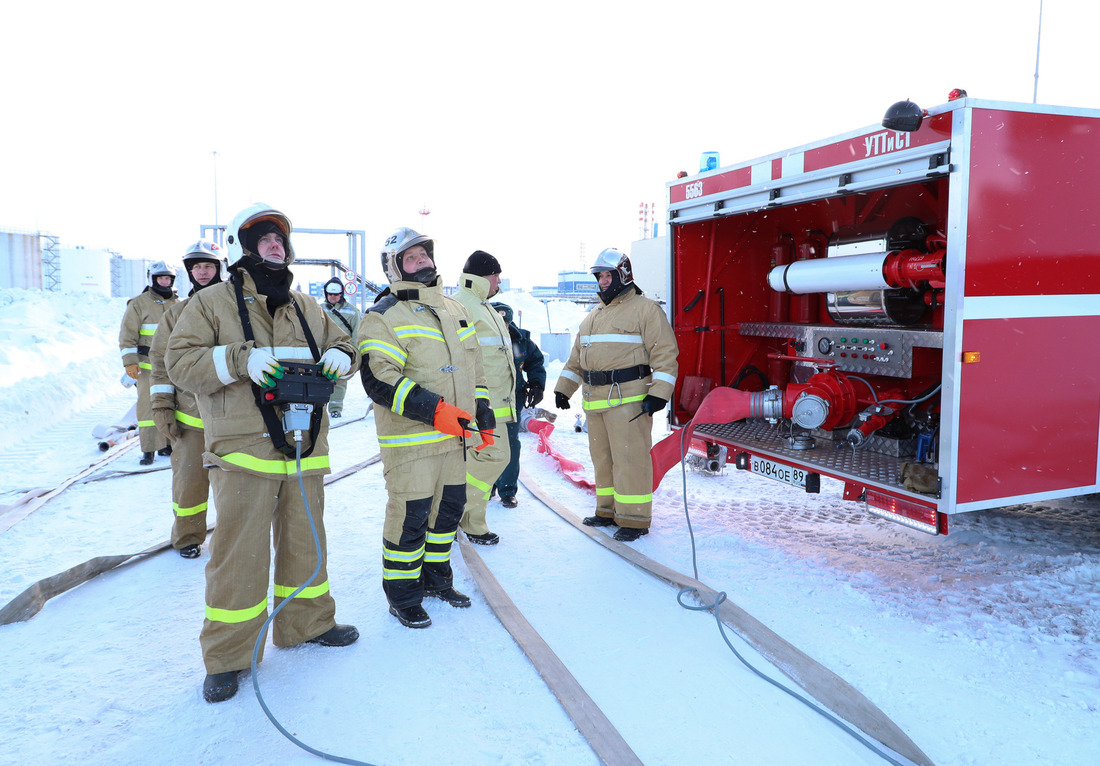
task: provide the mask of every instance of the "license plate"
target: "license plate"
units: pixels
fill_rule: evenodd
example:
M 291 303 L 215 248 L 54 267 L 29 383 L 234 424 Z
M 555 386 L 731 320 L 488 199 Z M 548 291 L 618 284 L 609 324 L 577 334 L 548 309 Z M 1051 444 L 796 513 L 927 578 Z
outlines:
M 782 464 L 760 457 L 752 455 L 750 465 L 751 472 L 794 486 L 805 489 L 807 474 L 805 470 Z

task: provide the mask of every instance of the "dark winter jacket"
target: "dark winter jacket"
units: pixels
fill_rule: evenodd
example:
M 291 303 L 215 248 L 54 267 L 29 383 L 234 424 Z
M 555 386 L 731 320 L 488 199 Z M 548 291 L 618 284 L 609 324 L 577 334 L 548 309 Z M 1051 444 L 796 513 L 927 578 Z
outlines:
M 546 376 L 543 353 L 532 340 L 530 331 L 517 327 L 513 321 L 513 310 L 505 303 L 493 303 L 492 306 L 499 312 L 503 312 L 505 321 L 507 322 L 512 344 L 513 358 L 516 374 L 516 386 L 517 400 L 522 408 L 525 399 L 525 389 L 530 384 L 545 390 Z

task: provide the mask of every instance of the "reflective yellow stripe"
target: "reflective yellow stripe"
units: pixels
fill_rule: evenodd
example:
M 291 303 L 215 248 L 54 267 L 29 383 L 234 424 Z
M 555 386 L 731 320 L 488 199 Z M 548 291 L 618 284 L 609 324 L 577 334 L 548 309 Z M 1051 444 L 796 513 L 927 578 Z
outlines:
M 583 401 L 583 409 L 588 410 L 595 410 L 606 409 L 628 403 L 637 402 L 641 401 L 645 398 L 645 394 L 641 395 L 619 399 L 614 399 L 609 402 L 605 399 L 595 402 Z
M 229 463 L 247 469 L 278 476 L 292 476 L 297 474 L 296 460 L 262 459 L 241 453 L 230 453 L 219 457 Z M 327 468 L 329 467 L 329 456 L 315 456 L 301 459 L 303 471 Z
M 329 581 L 326 581 L 319 585 L 308 587 L 298 594 L 297 598 L 315 598 L 323 595 L 329 591 Z M 275 596 L 284 599 L 289 597 L 298 587 L 285 586 L 276 584 L 274 588 Z
M 473 336 L 476 335 L 476 328 L 472 325 L 458 332 L 458 336 L 461 342 Z
M 139 362 L 139 365 L 138 365 L 140 369 L 150 370 L 151 372 L 151 364 L 147 362 Z
M 423 545 L 417 549 L 410 551 L 402 551 L 389 548 L 384 546 L 383 551 L 384 560 L 400 562 L 409 562 L 417 560 L 424 555 L 425 550 L 425 546 Z
M 201 429 L 204 427 L 201 419 L 187 414 L 177 410 L 175 413 L 176 420 L 182 423 Z
M 385 354 L 391 357 L 400 363 L 403 367 L 407 361 L 407 355 L 397 346 L 378 340 L 372 339 L 368 339 L 360 343 L 359 349 L 361 354 L 365 355 L 372 351 L 377 351 Z
M 439 442 L 448 439 L 456 437 L 433 430 L 432 431 L 414 434 L 383 436 L 379 434 L 378 439 L 380 447 L 385 448 L 391 447 L 414 446 Z
M 146 421 L 138 420 L 138 427 L 155 427 L 155 421 L 150 420 Z
M 636 504 L 651 503 L 653 498 L 652 493 L 640 495 L 625 495 L 615 492 L 614 495 L 616 502 L 627 504 Z
M 213 622 L 234 623 L 243 623 L 262 615 L 266 612 L 267 600 L 266 595 L 262 602 L 251 608 L 235 610 L 217 608 L 206 605 L 206 611 L 205 615 L 207 619 Z
M 467 473 L 466 478 L 467 483 L 477 489 L 483 491 L 483 495 L 484 499 L 488 499 L 490 495 L 492 487 L 488 484 Z
M 196 506 L 185 508 L 180 507 L 177 503 L 173 503 L 173 509 L 177 517 L 183 517 L 192 516 L 206 511 L 208 507 L 208 502 L 203 502 Z
M 419 337 L 428 338 L 444 342 L 444 338 L 441 331 L 430 327 L 424 326 L 411 325 L 409 326 L 399 326 L 394 328 L 395 335 L 400 338 L 406 338 Z
M 416 384 L 411 380 L 404 377 L 395 390 L 393 405 L 392 409 L 396 414 L 403 415 L 406 400 L 408 395 Z
M 441 545 L 453 543 L 457 533 L 457 531 L 446 533 L 441 533 L 428 531 L 426 535 L 426 543 Z
M 418 579 L 421 575 L 422 567 L 418 567 L 413 570 L 397 570 L 389 569 L 384 567 L 383 572 L 383 580 L 413 580 Z
M 597 496 L 613 496 L 615 493 L 613 487 L 597 487 L 596 492 Z
M 493 409 L 494 416 L 497 417 L 510 416 L 515 417 L 515 410 L 509 406 L 502 407 Z

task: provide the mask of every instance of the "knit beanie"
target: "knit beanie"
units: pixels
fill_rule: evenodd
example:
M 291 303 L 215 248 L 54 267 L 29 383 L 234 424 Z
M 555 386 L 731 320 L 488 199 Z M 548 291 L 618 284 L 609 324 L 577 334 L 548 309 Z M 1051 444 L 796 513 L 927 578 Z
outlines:
M 499 263 L 495 257 L 485 251 L 477 250 L 469 256 L 463 268 L 463 273 L 467 273 L 483 277 L 501 273 L 501 268 Z

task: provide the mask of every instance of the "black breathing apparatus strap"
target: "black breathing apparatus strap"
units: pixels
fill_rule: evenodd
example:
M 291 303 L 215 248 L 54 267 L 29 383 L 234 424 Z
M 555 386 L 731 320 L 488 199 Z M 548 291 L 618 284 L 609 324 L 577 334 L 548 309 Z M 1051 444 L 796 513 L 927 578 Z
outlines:
M 274 447 L 288 456 L 295 456 L 296 448 L 287 441 L 281 419 L 274 406 L 265 402 L 262 395 L 263 391 L 254 381 L 250 381 L 254 395 L 256 405 L 260 411 Z M 242 330 L 246 341 L 255 341 L 249 314 L 243 292 L 242 280 L 236 275 L 232 275 L 231 280 L 234 286 Z M 310 442 L 308 448 L 301 453 L 303 458 L 311 454 L 315 446 L 323 415 L 323 408 L 315 408 L 310 416 Z M 310 328 L 298 304 L 292 300 L 291 302 L 297 313 L 315 363 L 320 360 L 320 353 Z

